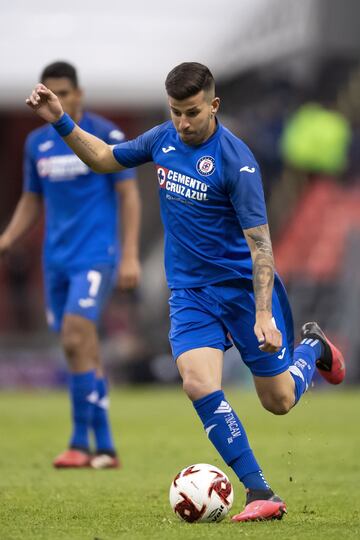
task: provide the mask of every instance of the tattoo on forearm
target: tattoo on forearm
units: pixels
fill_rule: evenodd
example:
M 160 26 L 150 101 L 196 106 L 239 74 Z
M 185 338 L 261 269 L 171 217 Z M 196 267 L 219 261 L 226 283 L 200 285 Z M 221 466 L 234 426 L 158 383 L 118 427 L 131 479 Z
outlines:
M 256 311 L 271 311 L 272 307 L 272 292 L 274 280 L 274 271 L 273 262 L 268 258 L 258 255 L 255 259 L 253 269 L 253 283 L 256 301 Z
M 272 248 L 270 238 L 265 236 L 259 232 L 257 233 L 252 233 L 248 235 L 254 243 L 258 252 L 263 254 L 270 255 L 272 258 Z M 258 228 L 261 229 L 261 227 Z
M 274 279 L 274 263 L 271 242 L 267 227 L 263 232 L 259 226 L 257 232 L 248 233 L 248 237 L 255 247 L 255 254 L 253 258 L 253 282 L 257 311 L 271 311 L 272 307 L 272 294 Z
M 91 152 L 92 155 L 96 157 L 98 156 L 98 154 L 96 150 L 93 146 L 91 142 L 86 140 L 80 135 L 76 134 L 75 139 L 78 143 L 82 144 L 82 146 L 86 148 L 87 151 Z

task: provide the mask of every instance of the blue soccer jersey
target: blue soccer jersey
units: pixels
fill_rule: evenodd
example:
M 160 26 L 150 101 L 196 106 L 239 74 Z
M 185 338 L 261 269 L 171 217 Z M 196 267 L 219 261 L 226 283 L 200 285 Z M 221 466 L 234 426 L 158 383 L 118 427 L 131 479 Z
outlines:
M 116 174 L 105 175 L 92 172 L 72 151 L 49 124 L 32 132 L 26 140 L 24 169 L 24 191 L 36 193 L 43 196 L 45 207 L 45 227 L 44 260 L 45 266 L 52 268 L 80 269 L 89 267 L 97 263 L 106 264 L 115 264 L 120 256 L 120 249 L 118 241 L 118 199 L 115 189 L 115 183 L 135 176 L 135 171 L 129 169 Z M 124 139 L 124 134 L 110 121 L 91 113 L 84 113 L 79 124 L 85 130 L 95 135 L 110 144 L 115 144 Z
M 242 230 L 266 224 L 267 220 L 261 177 L 259 167 L 252 153 L 242 141 L 219 123 L 215 132 L 209 139 L 199 146 L 190 146 L 183 143 L 171 122 L 167 122 L 141 135 L 137 139 L 116 145 L 113 150 L 115 158 L 125 167 L 133 167 L 149 161 L 154 161 L 157 171 L 160 198 L 161 214 L 165 232 L 165 267 L 168 283 L 171 289 L 200 287 L 236 278 L 252 279 L 251 254 Z

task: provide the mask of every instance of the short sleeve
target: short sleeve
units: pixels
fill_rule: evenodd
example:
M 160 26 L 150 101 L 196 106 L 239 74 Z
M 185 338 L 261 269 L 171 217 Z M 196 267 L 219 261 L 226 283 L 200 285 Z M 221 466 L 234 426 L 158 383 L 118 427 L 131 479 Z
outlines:
M 158 133 L 159 131 L 159 126 L 156 126 L 133 140 L 117 144 L 113 149 L 113 153 L 116 160 L 125 167 L 132 167 L 140 165 L 153 160 L 152 149 Z
M 39 176 L 32 152 L 32 145 L 30 137 L 27 137 L 25 145 L 24 157 L 23 170 L 23 188 L 25 192 L 31 192 L 39 194 L 43 192 L 42 182 Z
M 123 131 L 114 125 L 110 125 L 105 141 L 106 142 L 111 145 L 116 145 L 122 142 L 126 142 L 126 137 Z M 128 168 L 116 173 L 110 174 L 109 176 L 114 184 L 120 182 L 131 179 L 136 179 L 137 177 L 136 168 Z
M 263 225 L 267 223 L 267 216 L 261 174 L 259 166 L 255 159 L 249 150 L 245 159 L 235 160 L 227 167 L 225 179 L 225 187 L 229 193 L 230 199 L 235 210 L 242 229 L 246 229 Z

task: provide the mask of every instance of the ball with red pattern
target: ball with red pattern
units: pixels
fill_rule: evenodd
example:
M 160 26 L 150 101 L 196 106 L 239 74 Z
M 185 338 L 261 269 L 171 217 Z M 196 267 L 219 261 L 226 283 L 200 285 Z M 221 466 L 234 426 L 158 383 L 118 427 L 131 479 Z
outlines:
M 210 522 L 221 521 L 232 507 L 233 499 L 233 488 L 227 476 L 219 469 L 212 465 L 200 463 L 186 467 L 176 475 L 170 487 L 169 497 L 172 508 L 178 517 L 183 520 L 191 523 L 196 522 Z

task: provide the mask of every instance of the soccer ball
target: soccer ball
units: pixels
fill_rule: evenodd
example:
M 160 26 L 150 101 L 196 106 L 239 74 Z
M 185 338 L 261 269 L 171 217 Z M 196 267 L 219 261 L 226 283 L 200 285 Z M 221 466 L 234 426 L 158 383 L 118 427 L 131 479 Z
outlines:
M 233 487 L 226 475 L 221 470 L 214 466 L 207 464 L 200 463 L 189 466 L 180 471 L 175 477 L 170 487 L 169 497 L 172 508 L 178 517 L 183 520 L 189 522 L 214 522 L 221 521 L 232 507 L 233 499 Z

